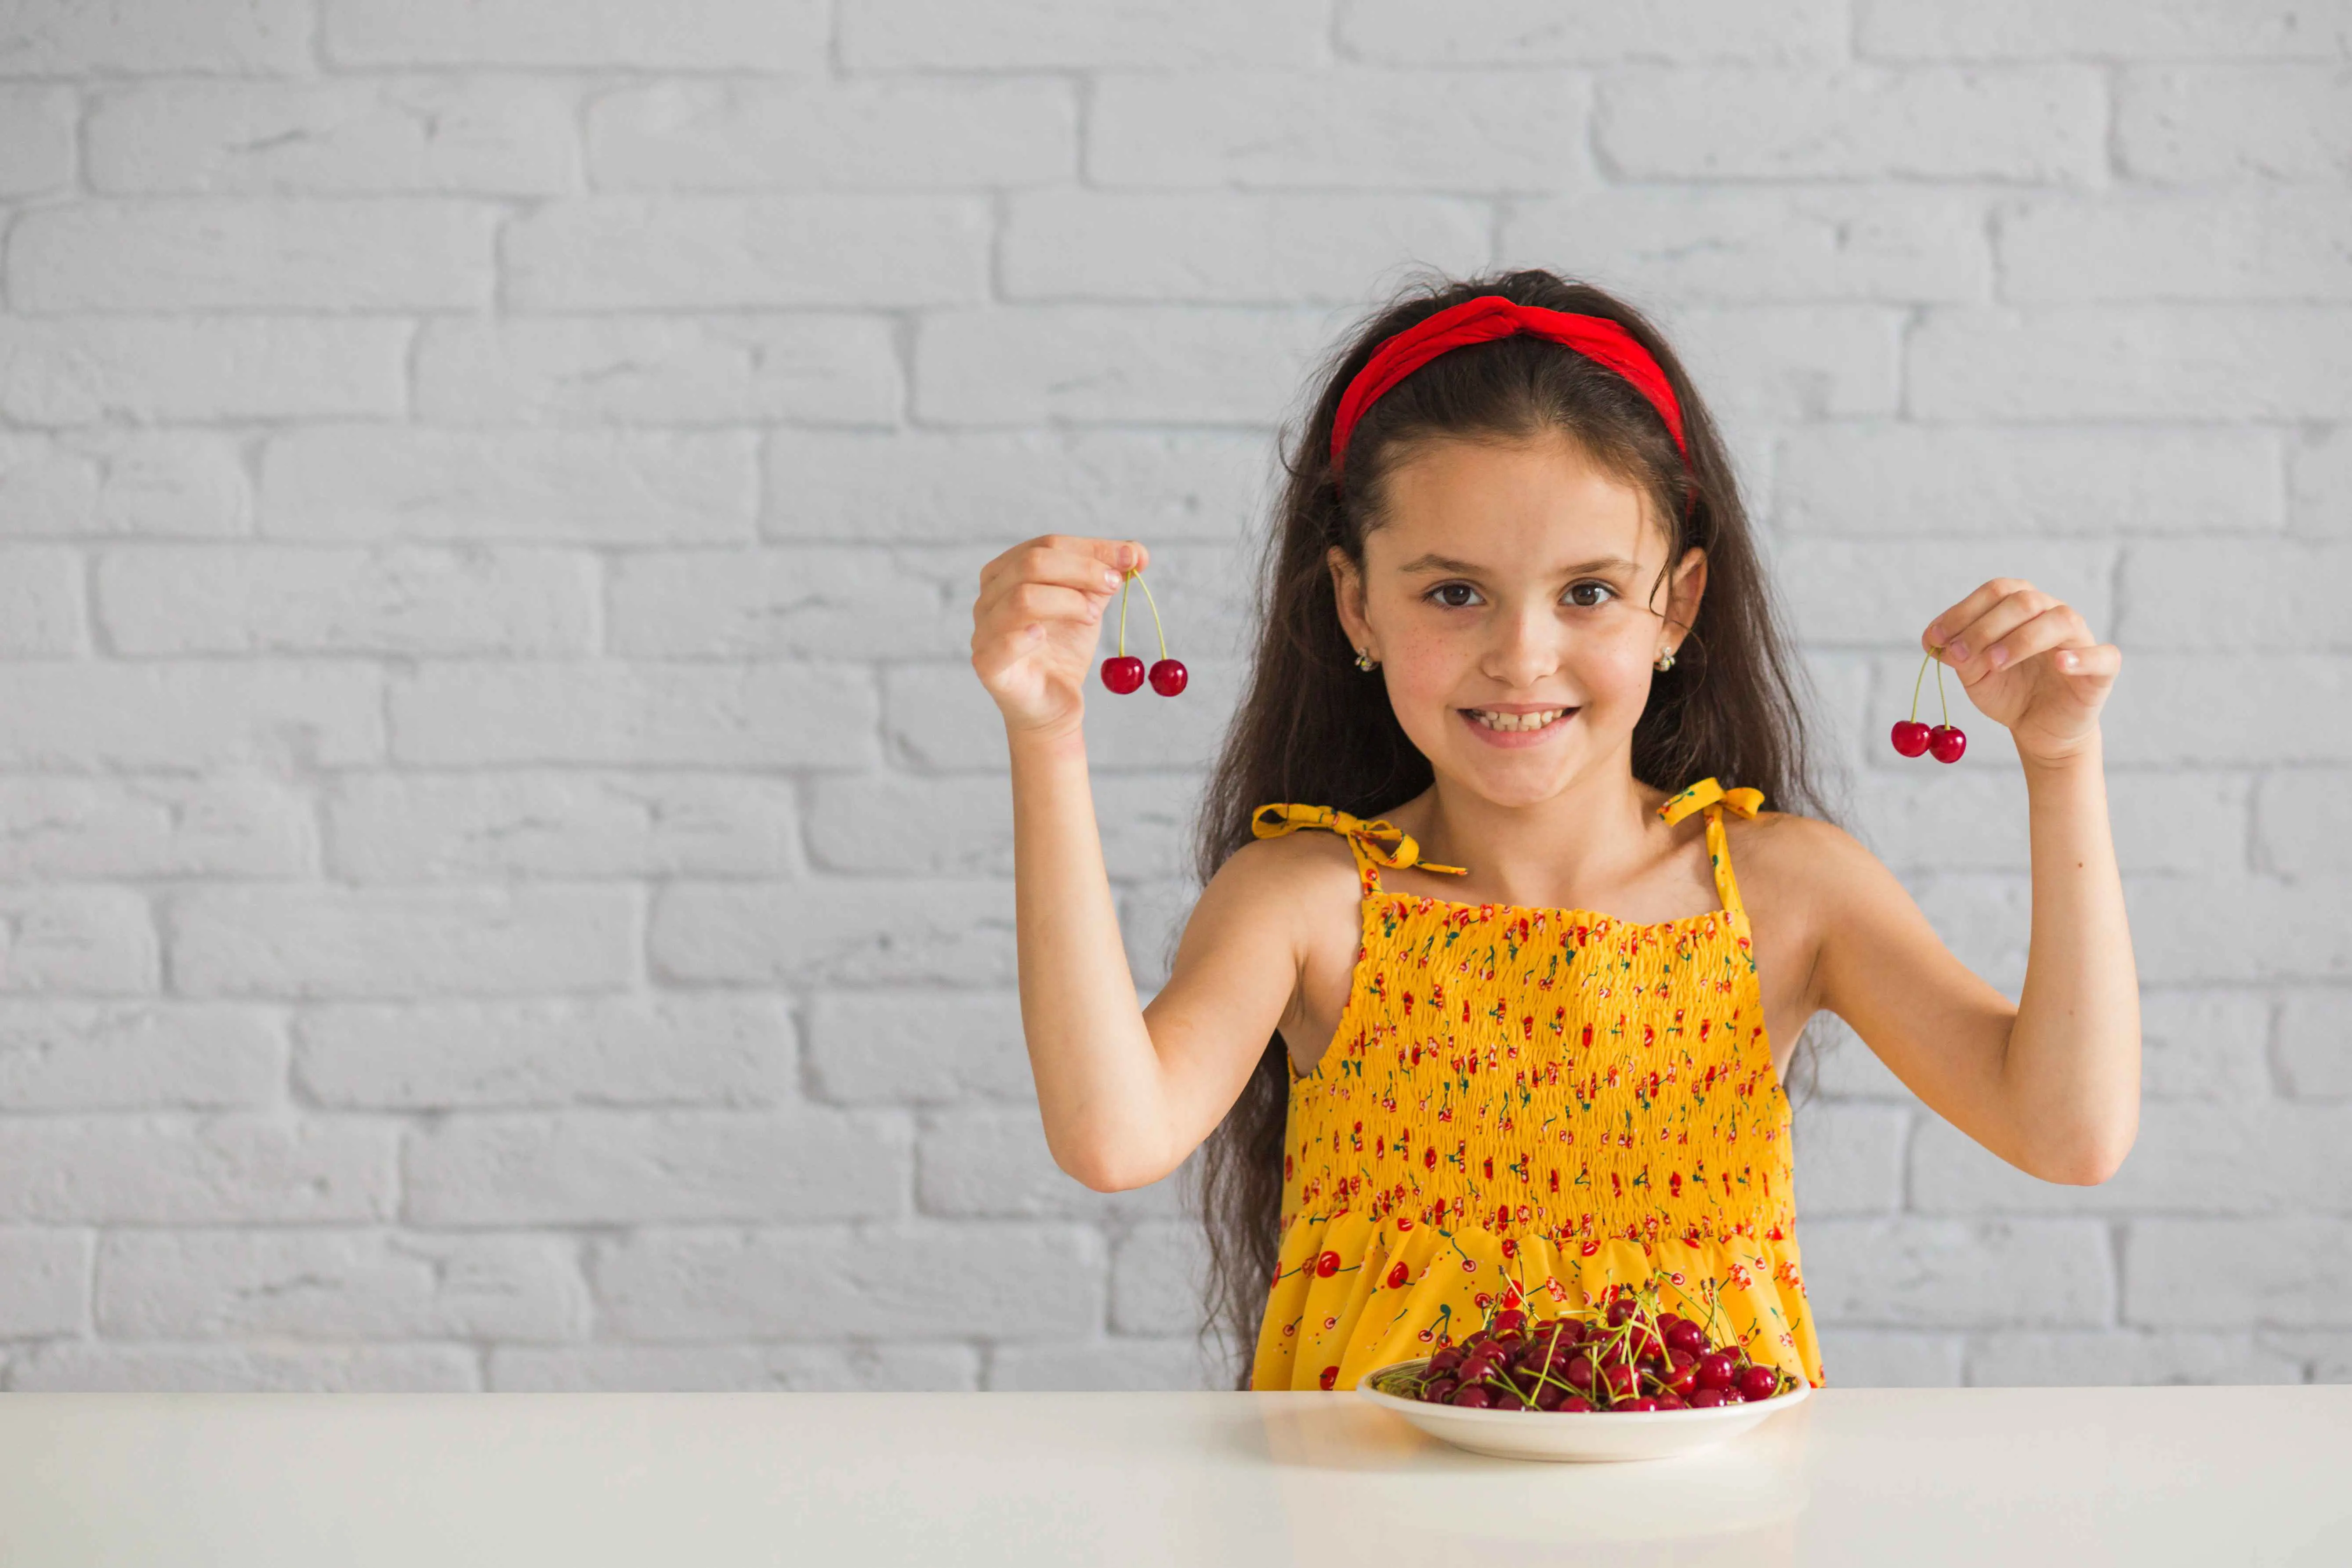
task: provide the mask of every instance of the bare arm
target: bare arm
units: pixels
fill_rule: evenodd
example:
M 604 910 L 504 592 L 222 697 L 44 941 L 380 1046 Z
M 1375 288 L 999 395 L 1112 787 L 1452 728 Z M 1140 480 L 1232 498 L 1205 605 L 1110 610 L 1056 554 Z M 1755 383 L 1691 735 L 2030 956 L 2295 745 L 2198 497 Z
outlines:
M 1014 548 L 986 566 L 975 611 L 974 667 L 1006 718 L 1014 817 L 1017 963 L 1023 1021 L 1048 1145 L 1059 1167 L 1097 1191 L 1145 1185 L 1171 1173 L 1221 1120 L 1245 1083 L 1296 987 L 1299 953 L 1278 886 L 1278 857 L 1243 852 L 1212 879 L 1184 931 L 1172 973 L 1146 1018 L 1126 959 L 1094 810 L 1081 725 L 1083 696 L 1108 588 L 1101 585 L 1106 564 L 1118 561 L 1119 542 L 1047 536 Z M 1128 545 L 1134 566 L 1145 559 L 1140 545 Z
M 1890 872 L 1841 833 L 1821 858 L 1823 944 L 1816 975 L 1820 1004 L 1845 1019 L 1925 1102 L 2002 1159 L 2045 1180 L 2089 1185 L 2108 1179 L 2125 1158 L 2137 1133 L 2141 1043 L 2137 975 L 2106 805 L 2097 712 L 2121 663 L 2118 649 L 2092 643 L 2074 611 L 2017 580 L 1995 579 L 1940 616 L 1922 642 L 1943 649 L 1979 708 L 2008 725 L 2015 735 L 2028 785 L 2032 900 L 2028 970 L 2014 1005 L 1953 959 Z

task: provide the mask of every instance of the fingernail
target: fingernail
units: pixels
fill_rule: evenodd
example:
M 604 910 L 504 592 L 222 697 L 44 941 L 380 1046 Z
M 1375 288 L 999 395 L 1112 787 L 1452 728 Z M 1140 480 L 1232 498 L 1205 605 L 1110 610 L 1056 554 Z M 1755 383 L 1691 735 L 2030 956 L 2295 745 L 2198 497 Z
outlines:
M 1947 652 L 1953 660 L 1965 659 L 1969 655 L 1968 645 L 1960 641 L 1955 641 L 1947 645 Z
M 1120 575 L 1117 571 L 1107 571 L 1103 574 L 1102 581 L 1105 587 L 1110 589 L 1115 589 L 1118 587 L 1122 580 Z
M 1999 668 L 2007 662 L 2008 650 L 2001 647 L 1995 647 L 1988 656 L 1988 665 L 1993 668 Z
M 2077 668 L 2079 664 L 2078 656 L 2070 651 L 2060 654 L 2062 667 L 2070 670 Z

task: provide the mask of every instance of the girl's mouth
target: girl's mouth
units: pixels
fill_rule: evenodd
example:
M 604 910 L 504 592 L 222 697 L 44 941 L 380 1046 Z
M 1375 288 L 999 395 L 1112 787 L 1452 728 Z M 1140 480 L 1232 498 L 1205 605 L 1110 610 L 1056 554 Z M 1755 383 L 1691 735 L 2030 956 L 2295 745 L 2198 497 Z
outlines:
M 1580 710 L 1570 706 L 1523 712 L 1504 712 L 1473 708 L 1457 710 L 1474 733 L 1487 743 L 1507 746 L 1523 746 L 1536 743 L 1564 726 Z

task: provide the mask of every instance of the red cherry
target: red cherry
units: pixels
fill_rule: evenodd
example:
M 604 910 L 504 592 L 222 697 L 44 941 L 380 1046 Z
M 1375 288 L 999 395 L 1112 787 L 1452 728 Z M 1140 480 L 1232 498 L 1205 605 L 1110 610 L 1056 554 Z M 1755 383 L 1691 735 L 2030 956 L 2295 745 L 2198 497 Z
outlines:
M 1557 1384 L 1547 1384 L 1538 1388 L 1534 1396 L 1536 1409 L 1548 1412 L 1558 1410 L 1564 1400 L 1571 1396 Z
M 1687 1405 L 1692 1409 L 1712 1408 L 1723 1405 L 1726 1402 L 1725 1391 L 1718 1389 L 1700 1389 L 1688 1396 Z
M 1187 685 L 1188 672 L 1185 666 L 1174 658 L 1162 658 L 1150 666 L 1149 678 L 1153 689 L 1162 696 L 1172 697 L 1181 692 Z
M 1525 1312 L 1517 1309 L 1505 1308 L 1496 1311 L 1491 1324 L 1492 1331 L 1497 1335 L 1507 1335 L 1520 1328 L 1526 1321 Z
M 1731 1356 L 1720 1352 L 1711 1352 L 1698 1358 L 1696 1364 L 1696 1384 L 1701 1389 L 1728 1389 L 1733 1386 L 1737 1373 L 1735 1362 Z
M 1316 1271 L 1318 1278 L 1329 1278 L 1335 1275 L 1340 1265 L 1340 1256 L 1335 1251 L 1324 1251 L 1317 1260 Z
M 1561 1400 L 1558 1407 L 1562 1413 L 1575 1412 L 1589 1413 L 1594 1410 L 1594 1406 L 1590 1400 L 1580 1394 L 1570 1394 Z
M 1607 1368 L 1602 1376 L 1606 1391 L 1613 1399 L 1622 1401 L 1638 1394 L 1637 1375 L 1633 1368 L 1622 1363 L 1616 1363 Z
M 1897 721 L 1893 726 L 1892 742 L 1895 750 L 1906 757 L 1916 757 L 1926 752 L 1930 745 L 1931 732 L 1929 727 L 1914 720 Z
M 1738 1374 L 1736 1386 L 1745 1400 L 1759 1401 L 1771 1397 L 1778 1392 L 1779 1383 L 1774 1368 L 1759 1365 L 1750 1365 Z
M 1425 1401 L 1443 1403 L 1449 1402 L 1458 1385 L 1455 1380 L 1450 1377 L 1438 1377 L 1426 1384 L 1423 1388 L 1423 1396 Z
M 1656 1398 L 1656 1405 L 1662 1409 L 1682 1409 L 1687 1407 L 1685 1400 L 1671 1390 L 1662 1392 Z
M 1124 656 L 1107 658 L 1101 668 L 1101 677 L 1105 685 L 1114 692 L 1121 694 L 1132 693 L 1139 689 L 1145 678 L 1145 668 L 1139 657 Z
M 1492 1405 L 1492 1395 L 1486 1387 L 1472 1383 L 1457 1388 L 1451 1397 L 1451 1403 L 1456 1406 L 1467 1408 L 1486 1408 Z
M 1626 1412 L 1646 1412 L 1656 1411 L 1663 1408 L 1659 1401 L 1654 1397 L 1643 1395 L 1622 1402 L 1614 1406 L 1616 1410 Z
M 1677 1348 L 1669 1352 L 1671 1370 L 1664 1380 L 1669 1389 L 1686 1399 L 1696 1389 L 1696 1357 L 1687 1351 Z
M 1671 1351 L 1683 1351 L 1696 1357 L 1708 1347 L 1703 1330 L 1697 1324 L 1682 1320 L 1665 1333 L 1666 1342 Z
M 1957 727 L 1947 724 L 1934 727 L 1929 732 L 1928 750 L 1937 761 L 1948 763 L 1956 763 L 1964 753 L 1967 742 L 1964 732 Z

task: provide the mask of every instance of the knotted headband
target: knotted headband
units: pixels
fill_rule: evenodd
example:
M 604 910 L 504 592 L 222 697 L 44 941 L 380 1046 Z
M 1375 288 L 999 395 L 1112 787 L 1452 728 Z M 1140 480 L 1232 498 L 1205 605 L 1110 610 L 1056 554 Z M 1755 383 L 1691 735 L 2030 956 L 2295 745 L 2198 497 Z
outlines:
M 1678 404 L 1664 374 L 1651 353 L 1619 322 L 1605 318 L 1519 304 L 1500 295 L 1482 295 L 1433 314 L 1384 340 L 1344 390 L 1333 424 L 1330 451 L 1332 474 L 1337 483 L 1351 431 L 1364 411 L 1404 377 L 1452 348 L 1522 334 L 1535 335 L 1562 344 L 1610 368 L 1633 384 L 1657 409 L 1686 465 L 1690 462 Z

